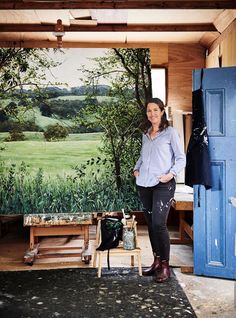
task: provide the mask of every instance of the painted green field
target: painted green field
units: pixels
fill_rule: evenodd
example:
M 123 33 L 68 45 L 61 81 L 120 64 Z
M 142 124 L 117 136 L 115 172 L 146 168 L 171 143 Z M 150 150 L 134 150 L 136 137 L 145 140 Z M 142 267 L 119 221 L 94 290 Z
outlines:
M 60 124 L 64 126 L 68 126 L 68 127 L 72 126 L 72 121 L 70 120 L 63 119 L 58 119 L 53 117 L 49 117 L 43 116 L 42 115 L 38 107 L 33 108 L 35 109 L 29 111 L 29 115 L 31 111 L 31 113 L 33 113 L 34 118 L 35 116 L 35 121 L 36 125 L 44 129 L 48 126 L 51 125 Z
M 42 115 L 38 106 L 33 108 L 26 111 L 23 107 L 22 110 L 22 118 L 24 118 L 24 120 L 30 120 L 35 121 L 35 124 L 44 130 L 50 125 L 54 125 L 58 123 L 66 127 L 72 127 L 73 125 L 73 121 L 69 119 L 61 119 L 57 116 L 47 117 Z M 61 96 L 54 98 L 48 99 L 51 100 L 64 100 L 66 105 L 66 101 L 77 101 L 75 100 L 81 101 L 85 100 L 87 96 L 85 95 L 78 96 L 76 95 L 71 95 L 67 96 Z M 111 97 L 105 96 L 96 96 L 97 101 L 100 103 L 112 100 L 111 99 Z M 11 102 L 11 100 L 7 99 L 2 99 L 1 102 L 1 106 L 5 106 Z
M 55 174 L 63 175 L 66 173 L 73 173 L 72 167 L 84 163 L 89 159 L 100 155 L 98 148 L 100 144 L 102 133 L 72 134 L 67 137 L 65 141 L 53 142 L 46 142 L 43 137 L 43 134 L 38 132 L 27 132 L 25 133 L 27 140 L 15 142 L 2 142 L 7 135 L 7 133 L 0 133 L 1 148 L 5 147 L 6 148 L 0 152 L 0 162 L 3 162 L 8 165 L 14 163 L 18 165 L 23 161 L 30 167 L 30 171 L 34 172 L 41 168 L 42 168 L 46 175 L 57 175 Z

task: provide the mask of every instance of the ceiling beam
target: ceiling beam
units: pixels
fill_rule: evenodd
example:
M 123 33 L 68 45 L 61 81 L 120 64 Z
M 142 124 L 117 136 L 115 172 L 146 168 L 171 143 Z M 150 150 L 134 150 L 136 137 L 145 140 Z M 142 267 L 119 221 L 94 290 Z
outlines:
M 82 25 L 76 25 L 64 26 L 64 31 L 67 32 L 212 32 L 217 30 L 214 25 L 210 23 L 208 24 L 158 24 L 142 25 L 134 24 L 130 25 L 124 24 L 98 24 L 97 26 L 89 25 L 86 26 Z M 55 25 L 35 24 L 10 24 L 0 23 L 0 32 L 55 32 Z
M 157 49 L 160 44 L 155 43 L 151 42 L 145 42 L 140 43 L 134 42 L 136 43 L 130 42 L 109 42 L 104 43 L 98 42 L 94 42 L 90 43 L 86 42 L 82 42 L 76 41 L 78 42 L 63 42 L 63 48 L 149 48 L 153 47 L 153 48 Z M 5 47 L 12 47 L 17 48 L 15 47 L 28 48 L 57 48 L 57 40 L 55 39 L 54 41 L 42 40 L 32 41 L 34 40 L 14 41 L 1 41 L 0 39 L 0 48 Z
M 199 42 L 199 44 L 200 44 L 204 47 L 208 49 L 210 48 L 210 47 L 213 43 L 220 35 L 220 33 L 218 32 L 206 32 L 201 38 Z
M 219 32 L 222 33 L 231 23 L 235 18 L 236 20 L 236 10 L 225 10 L 219 14 L 217 18 L 213 21 L 213 23 Z
M 224 0 L 207 0 L 209 1 L 201 0 L 191 0 L 187 1 L 183 0 L 164 0 L 166 1 L 158 0 L 91 0 L 66 0 L 62 1 L 56 0 L 0 0 L 0 9 L 44 9 L 53 9 L 51 10 L 60 9 L 236 9 L 236 1 Z

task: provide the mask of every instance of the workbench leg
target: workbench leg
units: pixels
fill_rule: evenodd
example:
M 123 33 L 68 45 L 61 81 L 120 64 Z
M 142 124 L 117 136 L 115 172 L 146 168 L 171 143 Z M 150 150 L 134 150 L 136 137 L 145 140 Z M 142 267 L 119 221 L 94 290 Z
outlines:
M 84 225 L 84 246 L 85 250 L 88 249 L 89 245 L 89 225 Z
M 180 211 L 179 214 L 179 234 L 180 240 L 185 240 L 185 236 L 184 225 L 183 221 L 185 220 L 185 211 Z
M 89 248 L 89 225 L 84 225 L 83 228 L 84 242 L 84 246 L 83 250 L 81 254 L 81 259 L 86 263 L 84 264 L 89 264 L 91 259 L 92 259 L 91 250 Z
M 30 249 L 32 250 L 33 249 L 35 244 L 34 239 L 34 229 L 31 225 L 30 230 Z

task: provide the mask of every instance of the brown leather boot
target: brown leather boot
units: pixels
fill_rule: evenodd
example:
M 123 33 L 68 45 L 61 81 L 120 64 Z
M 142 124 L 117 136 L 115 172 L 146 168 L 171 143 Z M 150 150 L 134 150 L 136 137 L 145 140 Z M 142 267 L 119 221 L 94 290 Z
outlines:
M 161 264 L 162 266 L 160 259 L 160 257 L 158 256 L 154 256 L 154 261 L 152 265 L 147 269 L 142 271 L 142 274 L 145 276 L 150 276 L 155 275 L 153 274 L 157 271 L 160 271 L 161 269 Z
M 162 267 L 161 265 L 161 271 L 157 276 L 155 281 L 158 283 L 162 283 L 170 279 L 171 274 L 170 271 L 169 265 L 169 261 L 162 261 L 161 263 Z

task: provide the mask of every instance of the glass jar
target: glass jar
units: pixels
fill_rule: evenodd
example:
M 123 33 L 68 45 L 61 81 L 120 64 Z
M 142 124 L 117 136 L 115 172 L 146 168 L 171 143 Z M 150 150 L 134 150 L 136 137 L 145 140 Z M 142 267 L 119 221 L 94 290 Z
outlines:
M 127 250 L 131 250 L 136 248 L 135 239 L 135 233 L 133 228 L 131 228 L 124 226 L 123 229 L 123 248 Z

